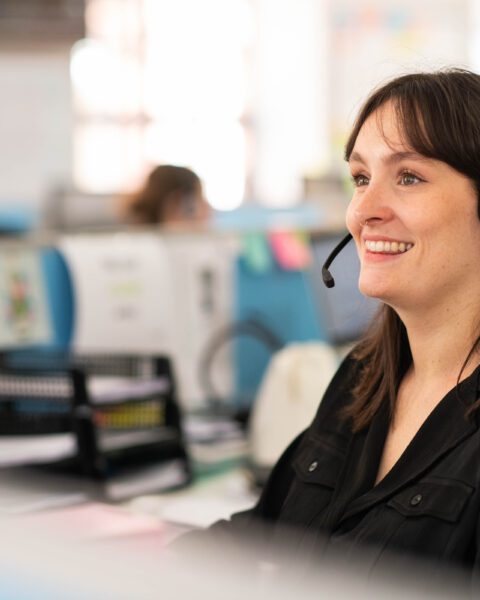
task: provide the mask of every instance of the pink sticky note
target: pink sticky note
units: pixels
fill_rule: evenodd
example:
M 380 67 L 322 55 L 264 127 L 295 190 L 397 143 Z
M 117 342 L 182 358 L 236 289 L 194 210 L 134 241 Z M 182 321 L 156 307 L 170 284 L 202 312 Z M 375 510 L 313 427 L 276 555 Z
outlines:
M 269 239 L 272 251 L 279 265 L 286 270 L 302 270 L 310 266 L 312 258 L 308 238 L 305 234 L 288 231 L 274 231 L 269 234 Z

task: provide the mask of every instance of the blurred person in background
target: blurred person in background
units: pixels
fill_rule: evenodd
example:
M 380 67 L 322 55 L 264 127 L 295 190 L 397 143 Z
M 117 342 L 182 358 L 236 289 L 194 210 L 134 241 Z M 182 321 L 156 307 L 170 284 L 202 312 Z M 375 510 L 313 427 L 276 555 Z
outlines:
M 381 573 L 401 556 L 415 557 L 428 580 L 437 583 L 454 569 L 461 571 L 463 582 L 480 581 L 480 334 L 480 76 L 467 70 L 451 69 L 400 76 L 373 91 L 361 110 L 346 145 L 345 153 L 355 189 L 347 212 L 346 225 L 356 245 L 360 262 L 359 291 L 381 301 L 381 308 L 366 335 L 343 361 L 325 394 L 312 424 L 291 443 L 274 468 L 256 507 L 215 525 L 207 532 L 194 532 L 176 544 L 237 539 L 247 530 L 264 536 L 263 554 L 274 551 L 280 538 L 276 533 L 288 529 L 284 542 L 293 554 L 311 555 L 314 565 L 330 551 L 349 560 L 360 559 L 369 577 Z
M 189 226 L 203 225 L 208 221 L 210 214 L 210 209 L 204 195 L 202 183 L 196 173 L 186 167 L 171 165 L 158 165 L 151 171 L 141 189 L 125 200 L 122 204 L 121 210 L 123 218 L 132 224 L 172 226 Z

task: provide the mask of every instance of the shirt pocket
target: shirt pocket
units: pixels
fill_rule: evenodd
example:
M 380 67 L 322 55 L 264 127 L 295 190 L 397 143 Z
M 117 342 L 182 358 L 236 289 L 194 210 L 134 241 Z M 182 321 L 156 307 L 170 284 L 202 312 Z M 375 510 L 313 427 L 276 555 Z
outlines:
M 387 506 L 392 507 L 405 517 L 432 517 L 450 523 L 456 523 L 459 519 L 469 498 L 473 491 L 473 487 L 461 481 L 439 478 L 429 478 L 423 480 L 399 493 L 388 502 Z
M 298 452 L 292 462 L 292 466 L 295 474 L 292 484 L 281 511 L 280 519 L 290 524 L 307 526 L 329 503 L 343 464 L 344 452 L 328 440 L 320 439 L 310 439 Z
M 393 519 L 393 514 L 388 520 L 398 521 L 398 527 L 388 542 L 388 547 L 393 550 L 451 562 L 461 560 L 470 543 L 470 535 L 466 535 L 465 526 L 461 525 L 462 513 L 466 512 L 468 502 L 475 488 L 465 483 L 457 480 L 438 478 L 427 478 L 407 488 L 388 501 L 387 507 L 397 515 L 397 519 Z

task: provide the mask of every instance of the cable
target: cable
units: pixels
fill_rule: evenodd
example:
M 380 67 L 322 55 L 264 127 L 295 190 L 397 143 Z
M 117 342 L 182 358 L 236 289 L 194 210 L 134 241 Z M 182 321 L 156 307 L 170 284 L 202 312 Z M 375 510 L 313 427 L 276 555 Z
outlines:
M 212 365 L 215 357 L 220 348 L 230 340 L 239 335 L 245 335 L 254 338 L 263 343 L 263 345 L 273 353 L 281 349 L 285 344 L 276 333 L 255 316 L 247 319 L 229 324 L 216 331 L 207 343 L 199 361 L 199 373 L 198 371 L 200 385 L 205 394 L 212 411 L 217 412 L 220 406 L 227 406 L 229 403 L 216 389 L 213 383 L 211 373 Z

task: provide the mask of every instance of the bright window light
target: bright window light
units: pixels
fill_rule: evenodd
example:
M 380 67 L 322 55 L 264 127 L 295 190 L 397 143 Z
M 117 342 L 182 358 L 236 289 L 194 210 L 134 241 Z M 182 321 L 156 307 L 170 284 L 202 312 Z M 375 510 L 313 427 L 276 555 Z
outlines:
M 80 124 L 75 133 L 74 152 L 75 156 L 74 177 L 76 182 L 81 182 L 81 190 L 92 193 L 111 193 L 115 190 L 130 191 L 139 183 L 138 174 L 142 167 L 141 156 L 141 137 L 139 129 L 133 126 L 104 125 L 95 123 L 90 125 Z
M 188 166 L 198 172 L 204 183 L 208 200 L 216 210 L 230 210 L 239 206 L 244 196 L 246 173 L 246 140 L 247 56 L 253 30 L 250 0 L 136 0 L 88 0 L 87 27 L 90 39 L 78 42 L 72 50 L 71 73 L 78 120 L 75 144 L 75 181 L 81 189 L 99 192 L 122 192 L 140 180 L 155 163 L 170 163 Z

